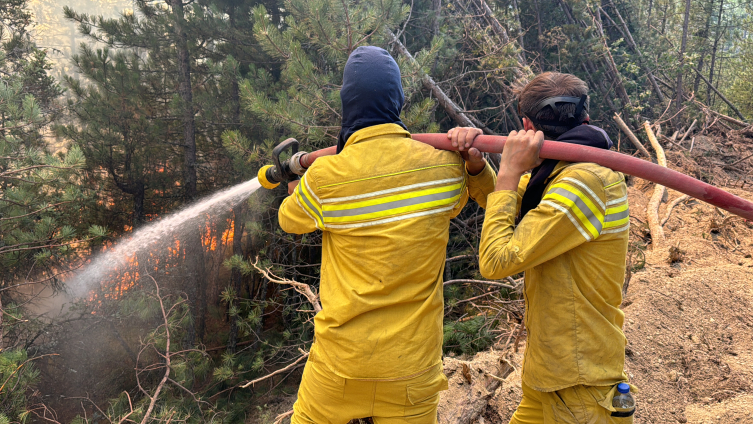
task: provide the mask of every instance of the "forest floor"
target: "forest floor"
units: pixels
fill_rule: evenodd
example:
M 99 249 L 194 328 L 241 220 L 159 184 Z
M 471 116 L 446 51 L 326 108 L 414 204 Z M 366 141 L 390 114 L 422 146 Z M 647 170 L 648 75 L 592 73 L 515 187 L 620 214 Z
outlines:
M 753 423 L 753 232 L 753 223 L 694 199 L 677 204 L 664 227 L 666 240 L 660 249 L 652 245 L 646 218 L 646 207 L 653 191 L 654 184 L 637 178 L 629 178 L 629 199 L 631 214 L 631 248 L 629 285 L 622 307 L 626 316 L 624 330 L 628 341 L 625 368 L 637 389 L 635 423 L 671 423 L 722 424 Z M 440 394 L 440 423 L 453 424 L 463 422 L 457 418 L 474 409 L 472 424 L 507 424 L 521 398 L 520 375 L 525 343 L 524 339 L 515 353 L 512 348 L 481 352 L 472 358 L 445 358 L 445 372 L 448 376 L 450 389 Z M 753 158 L 730 167 L 725 166 L 753 153 L 753 132 L 730 132 L 726 137 L 696 137 L 693 152 L 666 151 L 670 167 L 706 180 L 748 200 L 753 200 Z M 275 399 L 248 419 L 249 423 L 272 423 L 276 414 L 290 409 L 295 397 Z M 659 218 L 665 217 L 667 205 L 681 194 L 670 190 L 666 201 L 659 207 Z
M 625 366 L 631 381 L 638 389 L 635 423 L 686 423 L 709 424 L 753 423 L 753 232 L 753 223 L 696 200 L 687 201 L 676 206 L 664 228 L 666 240 L 662 248 L 655 249 L 650 243 L 646 221 L 646 209 L 654 184 L 632 177 L 629 183 L 629 200 L 631 215 L 632 272 L 623 305 L 626 318 L 624 329 L 628 341 Z M 667 152 L 670 167 L 698 177 L 714 175 L 714 183 L 743 198 L 753 201 L 753 185 L 749 179 L 753 172 L 752 158 L 730 169 L 719 164 L 718 157 L 729 157 L 732 163 L 753 153 L 753 133 L 735 132 L 724 138 L 700 138 L 700 149 L 689 153 Z M 478 423 L 507 423 L 521 398 L 520 368 L 524 346 L 518 352 L 506 358 L 517 368 L 495 391 Z M 451 375 L 450 391 L 443 393 L 443 403 L 457 397 L 459 377 Z M 659 217 L 665 217 L 667 205 L 681 194 L 670 190 L 668 201 L 660 206 Z M 488 351 L 468 363 L 488 361 Z M 669 248 L 677 248 L 675 258 L 670 258 Z

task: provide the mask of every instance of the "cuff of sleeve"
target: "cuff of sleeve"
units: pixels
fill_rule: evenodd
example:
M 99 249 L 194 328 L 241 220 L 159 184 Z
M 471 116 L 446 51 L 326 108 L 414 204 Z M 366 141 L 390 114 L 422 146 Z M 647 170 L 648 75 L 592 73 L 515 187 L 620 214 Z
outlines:
M 493 176 L 493 170 L 487 162 L 482 170 L 476 175 L 472 175 L 468 169 L 466 161 L 465 165 L 465 169 L 468 176 L 471 180 L 481 180 L 485 178 L 489 178 Z
M 491 192 L 487 197 L 487 213 L 495 213 L 493 214 L 505 213 L 515 217 L 517 210 L 517 205 L 519 197 L 518 191 L 506 190 Z

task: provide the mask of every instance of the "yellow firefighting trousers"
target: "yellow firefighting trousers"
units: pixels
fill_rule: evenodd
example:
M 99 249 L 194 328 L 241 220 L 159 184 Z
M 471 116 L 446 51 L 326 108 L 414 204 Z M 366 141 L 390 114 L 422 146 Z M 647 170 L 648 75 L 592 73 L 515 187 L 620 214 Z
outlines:
M 437 408 L 439 400 L 439 392 L 449 387 L 440 363 L 414 377 L 394 381 L 374 380 L 356 380 L 339 377 L 314 356 L 310 356 L 306 364 L 290 424 L 346 424 L 350 419 L 372 417 L 375 424 L 396 424 L 400 423 L 433 424 L 437 423 Z
M 522 383 L 523 394 L 522 399 L 509 424 L 633 424 L 633 417 L 612 417 L 610 412 L 607 408 L 611 403 L 615 391 L 614 386 L 587 386 L 579 385 L 552 392 L 539 392 Z

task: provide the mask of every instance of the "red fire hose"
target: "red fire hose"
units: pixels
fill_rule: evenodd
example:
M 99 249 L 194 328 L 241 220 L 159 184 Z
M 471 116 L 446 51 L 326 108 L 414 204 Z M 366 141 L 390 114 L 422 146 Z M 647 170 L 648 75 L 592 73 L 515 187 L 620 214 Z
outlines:
M 701 200 L 749 220 L 753 221 L 753 203 L 716 187 L 679 172 L 658 165 L 648 161 L 613 151 L 546 140 L 540 152 L 540 158 L 561 160 L 569 162 L 592 162 L 620 172 L 651 181 Z M 484 153 L 502 153 L 507 136 L 478 135 L 472 145 Z M 412 134 L 412 139 L 425 143 L 442 150 L 457 150 L 445 134 Z M 306 154 L 300 160 L 302 166 L 308 168 L 318 157 L 336 154 L 336 147 L 334 146 Z

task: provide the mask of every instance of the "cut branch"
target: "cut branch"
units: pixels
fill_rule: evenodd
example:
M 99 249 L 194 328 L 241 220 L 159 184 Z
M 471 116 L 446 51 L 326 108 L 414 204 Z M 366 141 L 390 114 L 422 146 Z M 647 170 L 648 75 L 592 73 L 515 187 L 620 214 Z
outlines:
M 663 229 L 658 217 L 658 209 L 664 195 L 666 189 L 663 185 L 656 184 L 653 194 L 647 206 L 647 217 L 653 244 L 655 248 L 662 246 L 664 242 L 664 236 Z M 645 121 L 644 126 L 650 142 L 656 153 L 658 164 L 663 167 L 667 167 L 666 157 L 663 149 L 659 143 L 650 127 L 649 121 Z
M 614 119 L 622 131 L 626 134 L 628 138 L 637 149 L 645 156 L 651 161 L 651 156 L 646 149 L 627 125 L 621 118 L 618 114 L 614 114 Z

